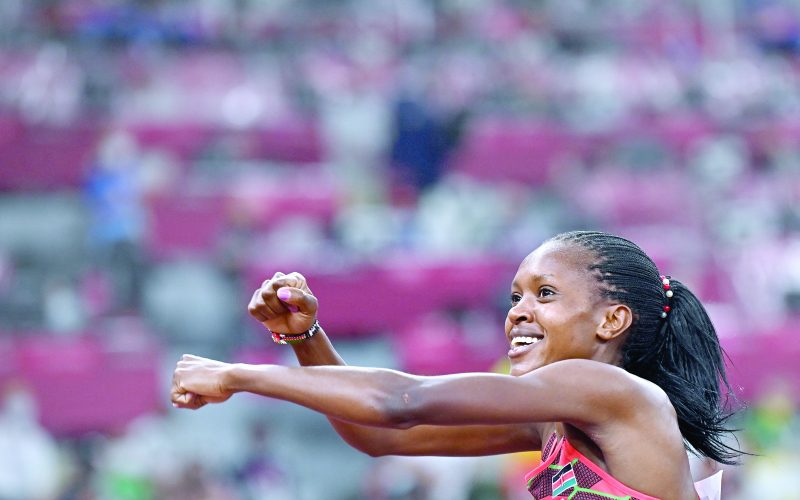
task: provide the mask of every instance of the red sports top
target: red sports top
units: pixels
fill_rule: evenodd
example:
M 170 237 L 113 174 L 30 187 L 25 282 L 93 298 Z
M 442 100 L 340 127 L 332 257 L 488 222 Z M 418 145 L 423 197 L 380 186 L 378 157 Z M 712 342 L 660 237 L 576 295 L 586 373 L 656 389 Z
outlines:
M 589 460 L 572 446 L 565 437 L 559 439 L 553 432 L 542 452 L 542 463 L 525 476 L 529 491 L 536 500 L 554 499 L 585 500 L 658 500 L 657 498 L 641 493 L 626 486 Z M 718 483 L 720 476 L 719 474 L 700 483 Z M 702 498 L 720 498 L 717 485 L 715 495 L 708 496 L 704 493 Z M 699 483 L 695 484 L 699 491 L 705 491 L 708 487 L 701 488 Z

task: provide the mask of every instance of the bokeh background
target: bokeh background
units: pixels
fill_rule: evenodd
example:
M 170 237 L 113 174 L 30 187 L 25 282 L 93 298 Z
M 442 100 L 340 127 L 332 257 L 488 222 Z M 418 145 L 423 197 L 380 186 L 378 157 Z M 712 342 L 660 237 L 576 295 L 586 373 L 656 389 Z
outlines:
M 276 271 L 302 271 L 321 303 L 320 319 L 347 362 L 430 374 L 472 370 L 502 370 L 506 347 L 502 329 L 510 279 L 523 256 L 558 231 L 582 228 L 602 229 L 634 239 L 670 274 L 688 284 L 705 302 L 731 359 L 730 374 L 741 405 L 739 443 L 757 455 L 724 472 L 726 499 L 799 499 L 798 405 L 800 394 L 800 2 L 757 0 L 536 0 L 147 0 L 2 0 L 0 9 L 0 499 L 527 499 L 521 476 L 537 462 L 535 454 L 469 459 L 367 457 L 347 447 L 320 416 L 285 403 L 241 395 L 198 412 L 173 410 L 167 398 L 171 369 L 183 351 L 231 361 L 294 363 L 291 352 L 274 345 L 245 310 L 252 291 Z M 716 469 L 716 465 L 694 460 L 698 479 Z

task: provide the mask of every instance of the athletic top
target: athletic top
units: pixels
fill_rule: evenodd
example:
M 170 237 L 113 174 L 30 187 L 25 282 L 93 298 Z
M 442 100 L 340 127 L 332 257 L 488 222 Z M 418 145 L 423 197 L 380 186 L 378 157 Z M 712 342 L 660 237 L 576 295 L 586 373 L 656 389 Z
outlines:
M 558 440 L 557 434 L 553 432 L 542 452 L 542 463 L 525 476 L 529 491 L 536 500 L 562 499 L 579 500 L 658 500 L 657 498 L 641 493 L 626 486 L 589 460 L 572 446 L 565 437 Z M 702 499 L 719 499 L 719 483 L 721 472 L 707 479 L 695 484 L 698 491 L 704 492 Z M 711 488 L 714 492 L 708 495 L 709 483 L 716 483 Z

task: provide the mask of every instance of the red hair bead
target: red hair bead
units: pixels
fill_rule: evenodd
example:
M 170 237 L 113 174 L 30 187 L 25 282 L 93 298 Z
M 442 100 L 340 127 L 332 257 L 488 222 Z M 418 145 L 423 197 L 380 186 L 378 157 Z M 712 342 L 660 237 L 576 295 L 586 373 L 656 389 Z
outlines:
M 667 312 L 667 313 L 671 311 L 671 307 L 669 306 L 664 306 L 663 310 L 665 311 L 663 312 Z

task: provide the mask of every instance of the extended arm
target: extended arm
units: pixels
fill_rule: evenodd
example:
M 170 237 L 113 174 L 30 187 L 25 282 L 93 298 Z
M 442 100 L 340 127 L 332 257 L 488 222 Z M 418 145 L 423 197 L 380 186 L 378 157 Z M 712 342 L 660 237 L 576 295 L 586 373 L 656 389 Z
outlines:
M 389 455 L 419 455 L 474 456 L 532 450 L 542 447 L 538 424 L 519 424 L 480 426 L 438 426 L 422 425 L 407 429 L 397 429 L 374 427 L 356 424 L 329 417 L 330 424 L 346 442 L 355 448 L 372 456 Z M 308 299 L 305 292 L 308 288 L 304 278 L 296 272 L 286 276 L 277 272 L 270 281 L 265 282 L 253 296 L 249 308 L 250 314 L 263 323 L 268 322 L 275 312 L 284 315 L 309 313 L 309 320 L 316 312 L 316 304 Z M 314 337 L 291 346 L 301 366 L 319 366 L 324 365 L 345 366 L 346 364 L 336 351 L 324 331 L 320 329 Z M 280 301 L 276 295 L 277 290 L 286 287 L 292 295 L 285 301 Z M 283 308 L 282 303 L 290 306 Z
M 443 426 L 421 425 L 408 429 L 394 429 L 360 425 L 329 417 L 330 423 L 341 437 L 354 448 L 374 456 L 393 454 L 398 455 L 474 456 L 534 450 L 542 446 L 537 424 L 480 425 L 462 426 Z M 319 366 L 324 365 L 345 366 L 344 362 L 335 350 L 324 332 L 320 331 L 317 335 L 306 341 L 292 346 L 299 362 L 304 366 Z
M 173 400 L 177 405 L 192 408 L 207 401 L 223 400 L 238 392 L 248 392 L 295 403 L 343 421 L 370 426 L 405 429 L 424 424 L 449 426 L 470 425 L 524 424 L 534 422 L 567 422 L 585 430 L 614 420 L 619 421 L 633 413 L 630 404 L 634 384 L 625 370 L 602 363 L 584 360 L 567 360 L 551 364 L 520 377 L 478 373 L 424 377 L 415 376 L 392 370 L 340 366 L 290 367 L 271 365 L 226 364 L 186 354 L 176 368 L 173 383 Z

